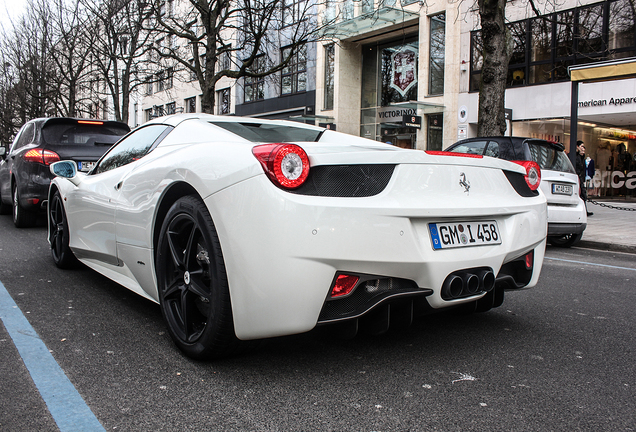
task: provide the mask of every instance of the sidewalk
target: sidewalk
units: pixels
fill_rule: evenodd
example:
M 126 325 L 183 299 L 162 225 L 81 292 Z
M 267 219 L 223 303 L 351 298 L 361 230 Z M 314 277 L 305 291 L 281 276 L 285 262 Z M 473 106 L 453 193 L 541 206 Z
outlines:
M 636 202 L 631 202 L 611 200 L 591 199 L 599 204 L 594 204 L 588 201 L 588 211 L 593 212 L 593 215 L 588 217 L 587 222 L 587 227 L 583 234 L 581 241 L 574 246 L 579 247 L 632 253 L 636 253 Z M 630 208 L 635 210 L 630 211 L 606 207 L 605 206 L 617 207 L 626 209 Z

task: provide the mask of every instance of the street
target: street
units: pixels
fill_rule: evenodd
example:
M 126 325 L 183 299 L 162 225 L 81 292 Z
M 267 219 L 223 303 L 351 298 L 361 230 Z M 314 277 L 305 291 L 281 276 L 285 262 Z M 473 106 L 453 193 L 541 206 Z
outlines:
M 317 332 L 265 341 L 261 346 L 239 357 L 206 363 L 192 361 L 181 354 L 167 335 L 159 307 L 87 268 L 68 271 L 57 270 L 51 259 L 44 226 L 19 230 L 14 228 L 9 215 L 0 217 L 0 280 L 93 413 L 107 431 L 468 431 L 631 431 L 636 430 L 636 316 L 636 262 L 635 255 L 578 248 L 566 249 L 548 248 L 539 285 L 529 290 L 507 293 L 503 306 L 487 313 L 459 316 L 448 313 L 417 318 L 412 327 L 379 336 L 359 336 L 349 341 L 331 338 Z M 5 327 L 0 325 L 0 373 L 3 378 L 0 402 L 0 431 L 54 431 L 58 429 Z

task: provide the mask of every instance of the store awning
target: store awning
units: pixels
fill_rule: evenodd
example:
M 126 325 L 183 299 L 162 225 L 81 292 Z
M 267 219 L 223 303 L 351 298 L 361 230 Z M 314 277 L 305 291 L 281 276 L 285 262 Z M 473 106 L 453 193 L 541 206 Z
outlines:
M 409 101 L 407 102 L 390 103 L 390 107 L 391 106 L 410 109 L 417 109 L 419 114 L 426 114 L 439 113 L 444 111 L 445 107 L 444 105 L 436 104 L 427 102 L 417 101 Z
M 568 68 L 572 82 L 583 82 L 604 81 L 608 80 L 632 78 L 636 77 L 636 57 L 623 60 L 615 60 L 578 66 L 571 66 Z
M 411 12 L 407 10 L 388 7 L 382 7 L 372 12 L 364 14 L 348 20 L 338 22 L 325 28 L 324 32 L 324 36 L 343 40 L 373 31 L 374 32 L 399 24 L 414 20 L 419 19 L 419 13 Z

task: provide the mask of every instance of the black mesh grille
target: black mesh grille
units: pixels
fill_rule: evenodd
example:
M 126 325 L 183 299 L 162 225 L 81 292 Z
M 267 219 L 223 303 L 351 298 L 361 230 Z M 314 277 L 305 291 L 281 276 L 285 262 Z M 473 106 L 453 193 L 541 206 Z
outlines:
M 379 194 L 385 189 L 394 171 L 395 165 L 340 165 L 336 166 L 324 165 L 311 167 L 309 176 L 304 184 L 297 189 L 289 191 L 296 194 L 329 197 L 367 197 Z
M 380 302 L 388 297 L 403 294 L 415 294 L 430 295 L 432 291 L 418 287 L 414 281 L 394 278 L 366 279 L 363 277 L 356 287 L 352 294 L 346 297 L 330 299 L 326 301 L 321 311 L 318 322 L 321 323 L 355 317 L 363 314 Z
M 518 173 L 504 170 L 504 173 L 513 187 L 520 196 L 527 197 L 531 197 L 538 196 L 539 194 L 538 190 L 532 191 L 526 182 L 523 174 Z

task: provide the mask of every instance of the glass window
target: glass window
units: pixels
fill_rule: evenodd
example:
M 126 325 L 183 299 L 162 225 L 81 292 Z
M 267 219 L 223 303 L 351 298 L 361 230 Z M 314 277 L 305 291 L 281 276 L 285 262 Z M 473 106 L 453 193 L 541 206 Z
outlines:
M 306 45 L 302 45 L 295 48 L 289 47 L 282 49 L 281 56 L 281 60 L 284 60 L 290 57 L 289 63 L 281 70 L 281 95 L 303 92 L 307 90 L 307 72 L 306 68 L 307 56 L 307 50 Z
M 533 62 L 551 60 L 552 23 L 550 19 L 545 17 L 541 17 L 531 20 L 531 42 L 530 61 Z
M 470 90 L 475 91 L 479 90 L 481 76 L 481 72 L 483 65 L 483 43 L 480 31 L 475 31 L 471 33 L 471 60 L 470 83 Z
M 443 114 L 433 114 L 428 116 L 428 135 L 427 150 L 438 151 L 442 150 L 443 136 Z
M 334 107 L 334 82 L 335 60 L 335 44 L 330 44 L 325 47 L 325 78 L 324 101 L 324 110 L 332 110 Z
M 418 65 L 419 44 L 415 41 L 414 43 L 384 48 L 381 52 L 381 71 L 382 83 L 381 106 L 388 106 L 394 102 L 404 102 L 412 100 L 417 100 L 417 93 L 418 81 L 417 77 Z
M 191 97 L 193 98 L 188 98 L 184 100 L 186 108 L 186 112 L 189 113 L 195 113 L 196 111 L 196 97 Z
M 98 174 L 126 165 L 143 157 L 151 150 L 153 145 L 161 135 L 171 127 L 157 124 L 141 128 L 130 134 L 107 152 L 99 162 L 99 165 L 94 169 L 93 174 Z
M 22 132 L 20 133 L 18 138 L 12 150 L 15 151 L 33 142 L 35 137 L 35 127 L 34 123 L 27 123 L 23 128 Z
M 635 35 L 636 11 L 633 0 L 621 0 L 610 3 L 608 46 L 613 58 L 621 58 L 635 55 L 635 44 L 636 46 Z M 627 51 L 625 55 L 620 55 L 619 53 Z
M 565 152 L 560 150 L 553 146 L 548 144 L 543 141 L 538 141 L 527 140 L 532 160 L 539 164 L 542 169 L 564 172 L 574 173 L 575 172 L 569 159 Z
M 175 102 L 171 102 L 171 103 L 166 104 L 165 109 L 166 115 L 175 114 L 176 112 L 176 104 Z
M 430 60 L 429 65 L 430 69 L 429 74 L 429 94 L 436 95 L 444 93 L 444 74 L 445 52 L 445 14 L 441 14 L 431 17 L 430 34 Z
M 114 125 L 104 124 L 100 125 L 78 124 L 74 123 L 54 123 L 45 125 L 42 129 L 42 137 L 44 141 L 49 144 L 76 145 L 86 145 L 93 146 L 97 145 L 110 146 L 116 142 L 119 138 L 127 133 L 130 129 Z
M 244 98 L 245 102 L 249 102 L 264 99 L 264 77 L 248 77 L 250 76 L 244 78 Z M 250 70 L 256 74 L 265 72 L 265 57 L 262 55 L 255 59 Z
M 499 158 L 500 156 L 500 144 L 495 141 L 490 141 L 484 153 L 484 156 L 494 157 L 495 158 Z
M 281 143 L 290 142 L 316 142 L 324 131 L 312 129 L 274 124 L 225 122 L 210 122 L 213 124 L 229 131 L 251 142 L 277 142 Z
M 596 5 L 579 9 L 578 32 L 578 54 L 593 56 L 597 57 L 605 51 L 605 46 L 603 40 L 603 5 Z
M 217 107 L 218 105 L 217 113 L 221 115 L 229 114 L 231 110 L 230 88 L 226 88 L 216 92 L 217 96 Z
M 483 155 L 488 142 L 487 140 L 481 140 L 477 141 L 473 141 L 465 142 L 458 144 L 451 149 L 450 152 L 461 153 Z
M 305 18 L 307 5 L 305 0 L 284 0 L 282 3 L 282 10 L 283 26 L 289 26 L 295 24 L 301 21 Z

